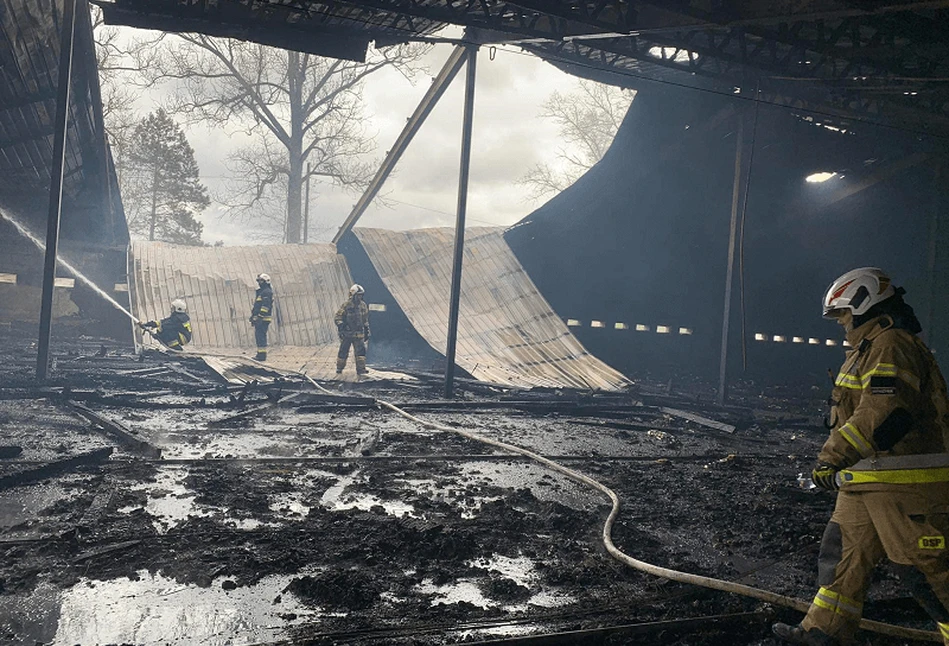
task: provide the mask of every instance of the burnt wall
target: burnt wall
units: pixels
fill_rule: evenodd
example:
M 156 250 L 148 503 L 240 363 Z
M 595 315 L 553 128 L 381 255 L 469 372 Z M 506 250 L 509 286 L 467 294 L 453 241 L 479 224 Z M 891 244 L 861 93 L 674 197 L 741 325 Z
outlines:
M 937 301 L 930 298 L 929 245 L 933 217 L 946 204 L 933 170 L 941 161 L 937 144 L 904 132 L 857 123 L 830 123 L 761 104 L 733 98 L 670 87 L 639 91 L 607 156 L 576 183 L 510 229 L 505 237 L 527 271 L 560 316 L 581 322 L 572 329 L 590 350 L 631 376 L 718 375 L 730 216 L 739 132 L 742 128 L 741 186 L 748 188 L 734 284 L 729 361 L 730 375 L 780 382 L 805 378 L 824 384 L 827 368 L 840 364 L 842 347 L 827 347 L 826 339 L 843 341 L 838 327 L 820 317 L 820 299 L 829 282 L 845 271 L 862 265 L 881 265 L 905 288 L 921 319 L 932 309 L 936 314 L 929 329 L 939 357 L 949 354 L 946 302 L 937 284 Z M 804 182 L 805 177 L 821 170 L 839 174 L 823 184 Z M 945 282 L 947 260 L 939 256 L 934 276 Z M 669 334 L 656 334 L 658 324 L 669 327 Z M 649 325 L 649 332 L 636 332 L 635 324 Z M 765 334 L 769 341 L 755 341 L 755 334 Z M 602 321 L 603 327 L 590 327 L 591 320 Z M 619 321 L 631 329 L 615 329 Z

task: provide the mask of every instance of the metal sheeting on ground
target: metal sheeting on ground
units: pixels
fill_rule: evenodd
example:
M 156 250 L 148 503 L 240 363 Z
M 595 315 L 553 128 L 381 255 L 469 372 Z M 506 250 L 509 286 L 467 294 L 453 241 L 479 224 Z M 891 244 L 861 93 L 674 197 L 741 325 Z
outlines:
M 630 383 L 624 376 L 587 352 L 540 294 L 502 237 L 504 229 L 499 227 L 479 227 L 466 230 L 466 237 L 456 357 L 456 363 L 480 380 L 519 386 L 546 386 L 618 390 Z M 436 351 L 445 352 L 446 344 L 454 230 L 445 228 L 397 232 L 378 229 L 356 228 L 354 232 L 386 286 L 415 328 Z
M 186 302 L 193 329 L 193 338 L 187 352 L 220 357 L 253 356 L 256 350 L 254 331 L 248 321 L 256 287 L 256 274 L 265 272 L 271 275 L 276 299 L 276 315 L 268 334 L 269 348 L 267 367 L 282 370 L 305 372 L 315 378 L 335 378 L 335 359 L 338 343 L 333 317 L 337 308 L 347 297 L 352 280 L 344 258 L 329 244 L 291 245 L 268 245 L 241 247 L 203 247 L 181 246 L 158 242 L 133 242 L 130 260 L 131 275 L 130 284 L 132 313 L 141 320 L 167 317 L 171 300 L 182 297 Z M 350 380 L 356 376 L 351 362 L 343 376 Z M 146 335 L 145 347 L 156 343 Z

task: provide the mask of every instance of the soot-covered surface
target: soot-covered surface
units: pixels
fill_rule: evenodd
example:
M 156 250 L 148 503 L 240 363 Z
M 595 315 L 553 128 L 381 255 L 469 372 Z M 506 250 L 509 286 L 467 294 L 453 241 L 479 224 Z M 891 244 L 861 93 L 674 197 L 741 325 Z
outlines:
M 439 387 L 376 384 L 344 385 L 347 405 L 303 395 L 274 403 L 303 384 L 235 392 L 195 361 L 133 356 L 124 348 L 79 341 L 57 360 L 54 383 L 42 390 L 30 382 L 32 363 L 28 341 L 13 334 L 2 344 L 7 374 L 0 392 L 0 447 L 19 446 L 20 454 L 0 460 L 0 644 L 442 644 L 516 640 L 559 633 L 545 643 L 600 644 L 774 644 L 768 627 L 776 618 L 796 622 L 798 615 L 744 598 L 657 579 L 618 563 L 605 552 L 600 535 L 609 507 L 604 496 L 538 464 L 453 433 L 429 430 L 352 396 L 372 396 L 402 404 L 421 417 L 531 449 L 602 482 L 617 492 L 624 503 L 613 533 L 615 544 L 632 557 L 662 566 L 736 581 L 803 598 L 813 595 L 817 543 L 832 506 L 832 495 L 800 489 L 795 477 L 808 469 L 821 441 L 819 393 L 756 393 L 750 384 L 727 410 L 701 403 L 698 384 L 678 396 L 639 385 L 624 396 L 552 392 L 461 390 L 458 404 L 433 409 Z M 930 627 L 884 568 L 867 605 L 867 617 Z M 660 412 L 658 405 L 687 409 L 737 426 L 733 434 Z M 124 442 L 78 415 L 72 401 L 122 426 L 136 442 Z M 85 455 L 85 462 L 38 474 L 38 467 Z M 143 458 L 143 443 L 161 449 L 161 459 Z M 866 644 L 903 644 L 866 634 Z M 619 626 L 665 621 L 635 630 Z M 113 447 L 107 458 L 89 452 Z

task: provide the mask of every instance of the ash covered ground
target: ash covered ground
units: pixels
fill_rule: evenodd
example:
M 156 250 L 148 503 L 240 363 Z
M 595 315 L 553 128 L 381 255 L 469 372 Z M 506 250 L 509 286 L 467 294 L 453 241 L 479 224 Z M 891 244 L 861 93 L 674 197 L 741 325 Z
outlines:
M 428 429 L 373 404 L 370 397 L 392 401 L 419 417 L 529 449 L 612 487 L 623 501 L 613 540 L 626 554 L 655 565 L 742 583 L 803 599 L 813 596 L 818 542 L 833 505 L 833 495 L 800 488 L 796 476 L 808 471 L 825 434 L 820 422 L 824 392 L 761 392 L 745 383 L 727 408 L 714 406 L 707 388 L 636 386 L 623 395 L 498 389 L 463 381 L 453 402 L 442 401 L 439 382 L 325 384 L 339 396 L 326 396 L 303 382 L 231 387 L 196 358 L 137 357 L 130 348 L 95 339 L 58 343 L 51 383 L 41 387 L 32 382 L 35 356 L 29 333 L 12 330 L 0 344 L 4 366 L 0 397 L 0 644 L 442 644 L 469 643 L 771 645 L 770 623 L 799 621 L 800 614 L 753 600 L 656 578 L 619 563 L 606 553 L 600 533 L 610 508 L 606 496 L 536 463 L 453 433 Z M 866 608 L 867 618 L 931 629 L 889 570 L 882 566 Z M 661 410 L 665 406 L 734 425 L 734 432 L 716 429 Z M 863 632 L 862 644 L 907 643 Z

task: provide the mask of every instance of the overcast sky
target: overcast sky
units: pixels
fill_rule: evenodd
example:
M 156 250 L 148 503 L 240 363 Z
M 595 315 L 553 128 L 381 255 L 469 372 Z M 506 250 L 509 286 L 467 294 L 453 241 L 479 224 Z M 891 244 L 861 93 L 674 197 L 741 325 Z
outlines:
M 515 182 L 533 166 L 554 157 L 560 145 L 556 124 L 538 117 L 543 103 L 555 90 L 565 94 L 577 89 L 578 79 L 519 49 L 498 47 L 493 61 L 484 47 L 478 56 L 472 157 L 469 182 L 468 225 L 512 225 L 542 204 L 544 199 L 530 199 L 528 189 Z M 464 74 L 463 68 L 419 131 L 382 190 L 390 206 L 371 205 L 359 222 L 359 226 L 399 229 L 454 225 L 459 171 Z M 390 68 L 370 76 L 364 88 L 365 114 L 377 146 L 375 159 L 382 160 L 452 50 L 452 45 L 435 45 L 423 60 L 429 70 L 411 82 Z M 214 194 L 227 174 L 226 155 L 238 138 L 219 129 L 184 124 L 204 181 Z M 330 239 L 359 197 L 327 185 L 311 184 L 310 230 L 324 240 Z M 214 203 L 202 215 L 205 242 L 223 241 L 227 245 L 255 243 L 245 232 L 246 227 L 221 217 L 227 209 Z M 145 95 L 139 107 L 143 114 L 158 106 L 160 98 Z

